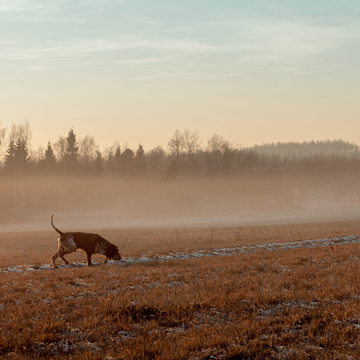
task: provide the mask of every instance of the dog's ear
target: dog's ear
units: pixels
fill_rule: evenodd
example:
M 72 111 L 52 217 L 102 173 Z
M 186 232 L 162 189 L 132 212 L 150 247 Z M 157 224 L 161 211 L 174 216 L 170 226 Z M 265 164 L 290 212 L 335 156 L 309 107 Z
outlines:
M 111 258 L 116 254 L 120 251 L 119 250 L 117 246 L 113 244 L 109 244 L 108 248 L 107 246 L 106 255 L 107 257 Z

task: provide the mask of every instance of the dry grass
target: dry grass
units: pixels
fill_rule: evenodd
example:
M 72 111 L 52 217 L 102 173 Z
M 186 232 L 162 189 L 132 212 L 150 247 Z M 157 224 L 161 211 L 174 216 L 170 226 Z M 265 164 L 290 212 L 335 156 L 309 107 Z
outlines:
M 184 227 L 172 229 L 168 228 L 150 229 L 121 229 L 117 230 L 99 229 L 93 231 L 100 234 L 118 246 L 123 257 L 133 257 L 161 255 L 171 252 L 202 250 L 206 250 L 218 247 L 239 246 L 294 241 L 360 234 L 360 221 L 343 221 L 342 222 L 303 224 L 223 227 L 189 228 Z M 58 235 L 55 231 L 7 233 L 0 233 L 0 268 L 22 264 L 26 265 L 50 263 L 50 258 L 57 250 L 57 241 Z M 70 261 L 85 261 L 85 254 L 80 251 L 66 256 Z
M 46 271 L 0 274 L 0 357 L 27 358 L 126 359 L 186 359 L 190 358 L 263 359 L 357 359 L 360 349 L 360 285 L 359 270 L 360 244 L 351 244 L 328 248 L 294 249 L 238 255 L 166 262 L 156 261 L 133 264 L 64 269 Z M 360 232 L 357 223 L 343 223 L 264 227 L 230 228 L 144 230 L 118 231 L 119 240 L 113 235 L 113 242 L 124 245 L 122 253 L 126 257 L 173 250 L 212 248 L 221 242 L 222 246 L 274 242 L 355 234 Z M 31 246 L 41 247 L 39 262 L 47 261 L 56 249 L 54 233 L 27 234 Z M 9 234 L 8 249 L 18 249 L 25 234 Z M 1 233 L 0 248 L 4 249 L 6 236 Z M 7 260 L 5 255 L 1 260 L 1 268 Z M 33 260 L 36 255 L 35 251 L 28 256 Z M 17 258 L 11 258 L 8 263 L 14 263 Z M 25 253 L 17 259 L 26 259 Z

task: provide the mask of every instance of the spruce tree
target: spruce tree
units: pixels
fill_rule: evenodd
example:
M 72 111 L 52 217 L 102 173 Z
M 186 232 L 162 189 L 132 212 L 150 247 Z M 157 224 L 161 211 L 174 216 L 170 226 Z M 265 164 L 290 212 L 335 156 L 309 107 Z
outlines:
M 4 163 L 5 171 L 9 173 L 13 173 L 15 169 L 15 145 L 14 140 L 10 140 L 8 147 L 6 151 L 5 159 Z
M 94 172 L 97 174 L 102 174 L 104 169 L 104 160 L 102 156 L 100 151 L 98 150 L 96 150 L 96 157 L 94 163 Z
M 135 156 L 135 170 L 137 175 L 142 176 L 146 175 L 147 166 L 145 157 L 145 153 L 142 145 L 140 143 Z
M 50 172 L 54 170 L 56 166 L 56 160 L 53 149 L 49 141 L 48 144 L 46 151 L 45 149 L 45 157 L 42 161 L 42 166 L 44 170 Z
M 108 154 L 107 160 L 106 163 L 107 172 L 113 174 L 115 170 L 115 163 L 114 156 L 112 150 L 110 150 Z
M 116 150 L 115 151 L 114 160 L 115 168 L 115 172 L 118 173 L 120 172 L 121 153 L 120 146 L 117 146 Z
M 78 162 L 78 158 L 79 154 L 78 155 L 79 148 L 77 142 L 76 136 L 73 129 L 71 128 L 68 133 L 68 135 L 66 138 L 66 142 L 65 163 L 66 169 L 70 172 L 75 172 L 77 169 Z
M 15 165 L 17 168 L 19 172 L 20 176 L 22 176 L 26 167 L 29 163 L 29 154 L 26 140 L 19 137 L 15 145 Z
M 27 140 L 25 138 L 21 138 L 19 137 L 16 143 L 15 148 L 15 163 L 16 171 L 18 172 L 20 188 L 20 207 L 22 211 L 24 208 L 24 178 L 25 170 L 27 167 L 29 163 L 29 156 L 27 144 Z
M 14 205 L 14 210 L 17 211 L 18 206 L 17 185 L 17 175 L 15 163 L 15 145 L 14 140 L 10 140 L 7 151 L 6 150 L 5 161 L 5 170 L 8 174 L 10 176 L 13 178 L 13 185 Z

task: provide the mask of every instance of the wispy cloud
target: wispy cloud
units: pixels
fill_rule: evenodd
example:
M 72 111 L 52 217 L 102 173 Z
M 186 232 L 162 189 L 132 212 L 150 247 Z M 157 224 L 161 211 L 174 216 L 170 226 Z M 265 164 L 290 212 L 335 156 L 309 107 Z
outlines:
M 21 0 L 0 0 L 0 13 L 11 12 L 11 13 L 24 12 L 35 12 L 41 10 L 54 10 L 56 7 L 54 1 L 48 0 L 50 1 L 45 1 Z
M 72 58 L 80 56 L 88 56 L 95 53 L 108 51 L 112 51 L 120 49 L 120 44 L 114 41 L 108 40 L 97 40 L 79 39 L 77 40 L 73 40 L 68 44 L 63 44 L 55 46 L 47 46 L 23 49 L 14 49 L 3 55 L 14 60 L 29 60 L 45 58 Z
M 31 71 L 51 71 L 59 69 L 73 68 L 77 67 L 92 66 L 99 63 L 99 61 L 83 61 L 71 61 L 66 63 L 62 62 L 61 64 L 45 65 L 40 65 L 32 64 L 26 66 L 26 70 Z M 172 57 L 164 57 L 160 58 L 146 58 L 123 60 L 117 60 L 109 61 L 107 62 L 113 64 L 126 65 L 136 65 L 153 64 L 171 61 Z
M 124 3 L 131 0 L 119 0 L 115 1 L 109 0 L 79 0 L 75 2 L 71 0 L 0 0 L 0 13 L 9 13 L 13 16 L 12 21 L 27 20 L 31 20 L 31 15 L 41 14 L 45 15 L 51 13 L 55 13 L 59 14 L 67 10 L 75 8 L 79 13 L 90 10 L 94 8 L 99 12 L 99 7 L 102 9 L 119 7 Z M 19 18 L 18 16 L 25 13 L 29 16 L 27 17 L 23 17 Z M 46 21 L 46 16 L 42 19 Z
M 56 46 L 48 46 L 23 49 L 17 49 L 14 47 L 3 53 L 0 57 L 5 57 L 14 60 L 28 60 L 46 58 L 67 58 L 83 56 L 91 56 L 92 54 L 117 51 L 132 49 L 148 49 L 169 52 L 198 53 L 216 53 L 231 50 L 231 47 L 214 45 L 188 40 L 174 39 L 153 39 L 125 38 L 121 40 L 99 39 L 80 39 L 72 40 L 67 44 L 63 44 Z
M 346 44 L 360 40 L 360 26 L 356 24 L 347 24 L 331 26 L 299 19 L 286 20 L 261 16 L 251 16 L 241 12 L 232 14 L 225 13 L 200 21 L 169 24 L 165 25 L 159 21 L 144 17 L 124 14 L 120 15 L 124 21 L 128 21 L 127 26 L 118 28 L 113 24 L 109 27 L 105 27 L 100 36 L 95 36 L 89 24 L 84 23 L 83 36 L 73 37 L 70 32 L 66 35 L 56 37 L 51 43 L 35 39 L 27 45 L 14 42 L 0 43 L 0 58 L 25 62 L 40 62 L 36 64 L 25 64 L 28 69 L 38 70 L 49 67 L 40 61 L 52 61 L 58 59 L 66 59 L 70 61 L 86 57 L 88 60 L 137 65 L 167 61 L 182 62 L 185 66 L 187 61 L 191 61 L 191 66 L 199 68 L 211 63 L 226 63 L 234 67 L 238 66 L 239 62 L 250 66 L 274 64 L 288 71 L 295 71 L 303 66 L 303 64 L 317 56 L 333 52 Z M 51 0 L 41 2 L 33 0 L 0 0 L 0 11 L 41 11 L 56 13 L 67 0 Z M 83 0 L 81 4 L 95 8 L 103 4 L 113 6 L 114 2 L 95 0 Z
M 24 24 L 52 24 L 50 25 L 69 23 L 80 23 L 85 21 L 83 17 L 75 11 L 67 13 L 63 11 L 65 7 L 63 5 L 69 0 L 50 0 L 46 1 L 28 0 L 0 0 L 0 23 L 3 25 L 16 23 L 20 26 L 24 26 Z
M 218 49 L 227 52 L 232 52 L 236 54 L 238 59 L 245 62 L 260 61 L 277 61 L 293 59 L 300 61 L 335 49 L 349 42 L 360 40 L 360 26 L 356 24 L 345 24 L 334 26 L 325 25 L 299 19 L 287 20 L 270 18 L 265 16 L 259 17 L 249 16 L 242 13 L 237 14 L 224 14 L 220 17 L 215 15 L 214 19 L 173 29 L 174 33 L 188 34 L 192 33 L 197 34 L 197 40 L 201 39 L 206 43 L 217 43 L 223 45 Z
M 344 41 L 358 39 L 360 35 L 360 29 L 346 29 L 339 27 L 322 27 L 300 23 L 296 24 L 281 21 L 268 23 L 249 22 L 239 24 L 237 31 L 228 38 L 224 36 L 223 40 L 213 41 L 208 38 L 195 39 L 159 36 L 146 37 L 132 36 L 124 36 L 119 39 L 114 38 L 106 39 L 71 39 L 65 44 L 60 44 L 53 46 L 32 47 L 23 49 L 14 49 L 9 53 L 4 55 L 15 60 L 22 60 L 55 57 L 63 57 L 86 56 L 97 53 L 133 49 L 144 49 L 172 53 L 207 54 L 233 54 L 241 61 L 254 61 L 254 59 L 277 60 L 285 60 L 291 58 L 304 58 L 322 53 L 342 45 Z
M 136 65 L 147 64 L 156 63 L 165 62 L 173 60 L 173 57 L 162 57 L 152 58 L 148 58 L 144 57 L 146 58 L 137 58 L 126 60 L 122 60 L 114 61 L 114 63 L 128 65 Z

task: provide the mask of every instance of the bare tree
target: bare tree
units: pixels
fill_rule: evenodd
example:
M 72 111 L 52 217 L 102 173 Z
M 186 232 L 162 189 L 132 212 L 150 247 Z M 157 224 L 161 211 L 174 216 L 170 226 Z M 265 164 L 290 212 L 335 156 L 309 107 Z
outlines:
M 122 175 L 133 175 L 134 173 L 135 167 L 135 163 L 134 152 L 130 149 L 126 148 L 121 154 L 120 157 L 119 166 L 119 170 Z
M 66 140 L 64 136 L 60 135 L 58 139 L 59 140 L 54 143 L 53 144 L 53 148 L 54 148 L 57 160 L 61 162 L 64 162 L 66 155 L 66 144 L 67 144 Z
M 1 147 L 5 138 L 6 132 L 7 129 L 3 127 L 2 128 L 2 124 L 0 121 L 0 149 L 1 151 Z
M 179 175 L 179 174 L 181 170 L 182 157 L 184 146 L 184 135 L 177 129 L 174 134 L 173 136 L 168 143 L 168 148 L 170 155 L 170 160 L 167 166 L 167 168 L 166 172 L 169 177 L 174 178 Z
M 45 152 L 44 148 L 41 146 L 39 146 L 38 150 L 31 150 L 30 153 L 30 158 L 31 162 L 36 163 L 34 164 L 39 164 L 40 162 L 44 160 L 45 156 L 44 154 Z
M 210 162 L 211 169 L 216 178 L 221 170 L 224 173 L 228 173 L 230 165 L 232 155 L 233 151 L 231 144 L 221 136 L 215 133 L 208 141 L 207 149 Z
M 184 143 L 184 135 L 177 129 L 174 134 L 173 136 L 168 143 L 168 149 L 169 147 L 170 154 L 178 159 L 180 156 L 181 152 L 183 149 L 185 144 Z
M 32 133 L 30 129 L 30 125 L 29 121 L 25 121 L 24 124 L 19 124 L 17 128 L 18 132 L 18 138 L 19 138 L 29 146 L 32 137 Z
M 91 162 L 97 157 L 97 153 L 96 152 L 98 149 L 98 145 L 97 145 L 93 136 L 86 135 L 84 138 L 79 140 L 79 157 L 81 162 L 86 166 Z
M 188 155 L 189 156 L 193 156 L 196 152 L 196 151 L 200 149 L 201 143 L 200 139 L 199 132 L 196 130 L 192 132 L 188 129 L 184 129 L 183 137 L 184 141 L 184 145 L 183 145 Z
M 196 152 L 200 149 L 201 143 L 200 139 L 199 132 L 196 130 L 192 132 L 188 129 L 184 129 L 183 137 L 184 141 L 184 149 L 186 150 L 188 162 L 188 179 L 190 184 L 191 182 L 193 170 L 194 159 Z
M 15 144 L 17 142 L 16 141 L 20 139 L 20 140 L 28 145 L 29 145 L 32 135 L 30 128 L 30 126 L 29 121 L 26 121 L 22 124 L 12 124 L 10 129 L 9 138 L 9 142 L 13 140 Z

